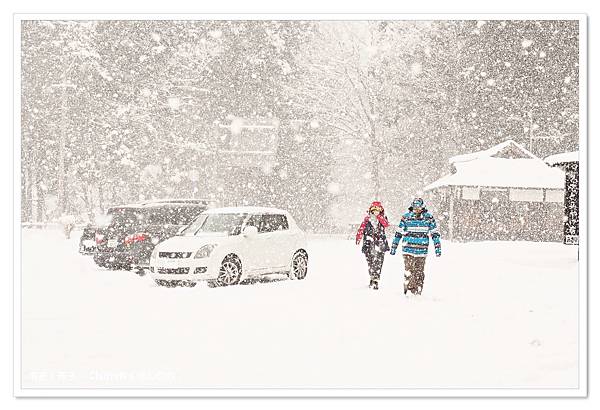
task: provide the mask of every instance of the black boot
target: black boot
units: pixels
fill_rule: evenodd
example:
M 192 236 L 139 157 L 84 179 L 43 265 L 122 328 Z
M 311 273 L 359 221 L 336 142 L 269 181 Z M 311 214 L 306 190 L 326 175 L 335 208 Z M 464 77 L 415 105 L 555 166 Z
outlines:
M 378 281 L 373 281 L 373 285 L 372 289 L 377 290 L 378 290 Z

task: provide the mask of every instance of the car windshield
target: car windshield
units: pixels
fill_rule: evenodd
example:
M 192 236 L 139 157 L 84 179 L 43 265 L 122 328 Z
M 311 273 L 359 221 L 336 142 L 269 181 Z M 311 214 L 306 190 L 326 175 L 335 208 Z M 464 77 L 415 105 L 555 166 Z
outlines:
M 209 213 L 207 214 L 202 214 L 180 233 L 181 235 L 188 236 L 192 236 L 201 233 L 224 233 L 228 235 L 236 235 L 240 234 L 242 225 L 248 214 L 232 213 Z

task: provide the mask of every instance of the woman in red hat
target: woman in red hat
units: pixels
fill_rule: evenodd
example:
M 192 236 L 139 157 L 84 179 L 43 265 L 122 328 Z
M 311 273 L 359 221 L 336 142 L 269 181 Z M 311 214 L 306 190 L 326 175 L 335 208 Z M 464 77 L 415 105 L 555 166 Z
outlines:
M 362 250 L 366 257 L 368 265 L 370 278 L 369 288 L 377 290 L 385 253 L 389 250 L 389 246 L 384 229 L 389 226 L 389 222 L 384 213 L 384 209 L 380 201 L 374 201 L 369 208 L 368 212 L 358 230 L 356 237 L 356 245 L 360 244 L 361 238 L 363 239 Z

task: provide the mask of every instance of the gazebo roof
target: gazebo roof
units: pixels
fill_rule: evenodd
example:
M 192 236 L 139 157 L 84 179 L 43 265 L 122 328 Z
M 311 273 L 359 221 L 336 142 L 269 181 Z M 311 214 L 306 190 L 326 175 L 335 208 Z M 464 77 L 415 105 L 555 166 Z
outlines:
M 502 143 L 485 150 L 453 157 L 449 161 L 456 169 L 455 173 L 449 174 L 428 185 L 423 189 L 427 191 L 446 186 L 476 186 L 522 188 L 539 188 L 564 189 L 564 172 L 559 169 L 549 167 L 546 163 L 513 140 L 508 140 Z

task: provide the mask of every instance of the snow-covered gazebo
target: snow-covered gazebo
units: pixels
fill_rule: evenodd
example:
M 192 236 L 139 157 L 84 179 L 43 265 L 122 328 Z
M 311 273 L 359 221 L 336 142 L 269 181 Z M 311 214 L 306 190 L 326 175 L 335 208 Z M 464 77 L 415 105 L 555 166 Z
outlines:
M 535 240 L 556 241 L 561 240 L 565 173 L 559 169 L 550 167 L 542 160 L 513 140 L 508 140 L 485 150 L 453 157 L 449 159 L 451 173 L 437 180 L 424 188 L 438 216 L 442 233 L 450 239 L 463 240 Z
M 579 151 L 573 151 L 552 155 L 543 160 L 551 166 L 560 168 L 566 173 L 564 185 L 565 190 L 564 211 L 565 220 L 564 225 L 564 237 L 563 242 L 566 244 L 579 244 Z

